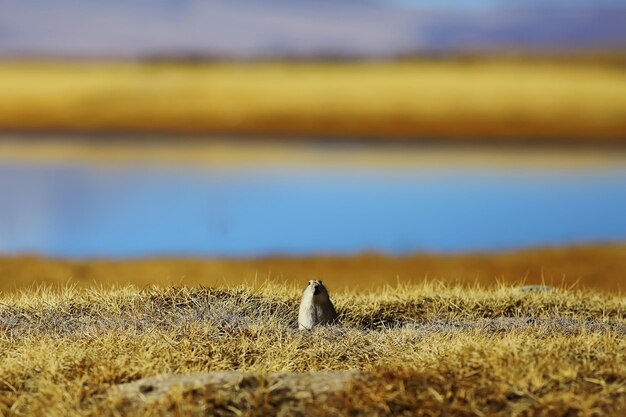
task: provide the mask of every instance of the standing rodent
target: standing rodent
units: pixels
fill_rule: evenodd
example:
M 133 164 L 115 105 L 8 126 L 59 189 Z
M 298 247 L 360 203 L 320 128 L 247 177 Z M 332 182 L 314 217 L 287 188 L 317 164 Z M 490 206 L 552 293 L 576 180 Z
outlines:
M 333 324 L 337 322 L 337 314 L 333 304 L 329 297 L 328 291 L 321 280 L 310 280 L 308 285 L 303 294 L 300 306 L 298 319 L 299 329 L 311 329 L 314 325 Z

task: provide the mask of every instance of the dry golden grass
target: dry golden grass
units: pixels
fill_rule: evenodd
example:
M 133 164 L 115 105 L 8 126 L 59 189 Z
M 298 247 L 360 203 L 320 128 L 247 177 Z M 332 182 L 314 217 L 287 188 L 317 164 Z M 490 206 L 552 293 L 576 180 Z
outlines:
M 388 257 L 374 254 L 353 256 L 278 257 L 255 259 L 172 259 L 162 258 L 113 261 L 109 260 L 69 261 L 33 257 L 0 257 L 0 290 L 11 291 L 42 283 L 56 285 L 70 282 L 83 286 L 118 284 L 122 285 L 131 284 L 141 287 L 148 285 L 226 286 L 242 284 L 252 285 L 267 280 L 296 286 L 315 277 L 331 281 L 336 289 L 369 290 L 398 283 L 417 284 L 427 279 L 436 279 L 450 283 L 492 285 L 498 282 L 576 286 L 614 292 L 626 290 L 626 244 L 542 248 L 492 254 L 434 255 L 423 254 L 400 257 Z
M 399 138 L 433 137 L 442 139 L 475 138 L 498 140 L 545 139 L 593 143 L 617 143 L 626 139 L 626 74 L 620 66 L 606 66 L 589 63 L 562 63 L 480 61 L 473 63 L 451 62 L 349 63 L 307 63 L 205 64 L 201 65 L 108 63 L 0 63 L 0 130 L 45 131 L 151 132 L 345 136 Z
M 118 135 L 115 139 L 94 141 L 85 136 L 57 135 L 2 134 L 0 142 L 0 163 L 5 162 L 24 164 L 96 164 L 106 167 L 113 165 L 157 165 L 162 167 L 170 164 L 242 170 L 266 168 L 287 167 L 326 169 L 343 169 L 358 168 L 370 170 L 434 169 L 449 168 L 459 169 L 538 170 L 558 170 L 582 172 L 615 169 L 623 169 L 626 165 L 626 151 L 604 147 L 584 148 L 556 146 L 525 147 L 467 146 L 452 147 L 446 146 L 363 146 L 359 144 L 349 146 L 338 152 L 334 146 L 322 146 L 316 142 L 295 142 L 279 141 L 275 138 L 235 141 L 226 137 L 212 137 L 208 140 L 198 140 L 188 136 L 179 137 L 175 143 L 157 135 L 150 138 L 144 137 L 139 140 L 134 135 Z
M 458 415 L 463 416 L 620 416 L 626 406 L 626 299 L 593 291 L 559 289 L 549 292 L 528 293 L 506 286 L 485 289 L 454 287 L 429 282 L 418 286 L 397 286 L 370 293 L 339 292 L 332 281 L 328 283 L 343 325 L 298 332 L 295 321 L 301 288 L 268 284 L 261 287 L 199 288 L 63 288 L 56 291 L 46 287 L 0 296 L 0 415 L 98 416 L 139 415 L 185 415 L 254 416 L 277 415 L 326 416 Z M 160 374 L 185 374 L 233 370 L 246 371 L 230 384 L 182 386 L 147 402 L 152 384 L 139 389 L 146 393 L 129 396 L 116 386 Z M 352 370 L 343 387 L 319 397 L 306 396 L 306 385 L 292 391 L 277 383 L 277 372 L 288 380 L 312 383 L 338 378 L 341 370 Z
M 464 416 L 623 416 L 626 405 L 626 298 L 618 294 L 626 269 L 626 248 L 622 245 L 531 250 L 493 255 L 381 257 L 370 255 L 352 257 L 282 258 L 254 260 L 211 260 L 61 261 L 34 257 L 0 258 L 0 416 L 116 416 L 171 415 L 264 416 L 268 415 L 329 416 L 459 415 Z M 296 321 L 300 294 L 308 277 L 323 276 L 338 310 L 341 325 L 299 332 Z M 527 291 L 504 282 L 555 283 L 555 290 Z M 449 282 L 425 280 L 427 274 Z

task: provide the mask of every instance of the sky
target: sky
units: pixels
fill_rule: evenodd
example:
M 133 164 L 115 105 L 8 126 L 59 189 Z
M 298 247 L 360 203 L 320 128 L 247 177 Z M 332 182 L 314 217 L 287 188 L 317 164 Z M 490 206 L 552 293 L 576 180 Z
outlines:
M 589 1 L 575 0 L 521 0 L 513 1 L 491 0 L 439 0 L 238 0 L 136 0 L 131 2 L 116 0 L 0 0 L 0 57 L 31 56 L 49 56 L 91 58 L 108 57 L 201 56 L 240 58 L 278 56 L 319 57 L 381 57 L 416 53 L 507 50 L 541 50 L 622 49 L 626 48 L 626 1 L 602 0 Z
M 459 9 L 480 9 L 516 5 L 514 6 L 527 5 L 556 5 L 565 6 L 596 5 L 594 6 L 603 5 L 605 6 L 610 5 L 614 6 L 623 5 L 624 0 L 516 0 L 428 0 L 381 0 L 382 3 L 392 4 L 410 7 L 423 7 Z

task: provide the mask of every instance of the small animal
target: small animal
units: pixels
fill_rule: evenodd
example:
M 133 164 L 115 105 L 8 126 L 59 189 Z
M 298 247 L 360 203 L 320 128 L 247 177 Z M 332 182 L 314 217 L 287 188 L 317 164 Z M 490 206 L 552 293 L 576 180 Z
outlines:
M 337 323 L 337 314 L 333 304 L 329 297 L 328 291 L 321 280 L 310 280 L 306 288 L 303 293 L 299 310 L 298 322 L 300 330 L 310 329 L 317 325 L 332 324 Z

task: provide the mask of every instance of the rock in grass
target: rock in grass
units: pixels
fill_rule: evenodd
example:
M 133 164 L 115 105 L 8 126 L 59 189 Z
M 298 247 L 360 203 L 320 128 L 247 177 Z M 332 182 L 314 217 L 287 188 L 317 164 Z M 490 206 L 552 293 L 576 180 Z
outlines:
M 107 397 L 118 405 L 118 411 L 127 411 L 139 407 L 165 401 L 174 395 L 179 395 L 191 402 L 204 402 L 221 397 L 240 400 L 232 403 L 239 408 L 256 395 L 267 395 L 275 402 L 284 402 L 322 400 L 327 396 L 340 393 L 346 390 L 350 382 L 361 374 L 357 371 L 338 371 L 297 373 L 281 372 L 257 374 L 243 371 L 221 371 L 213 372 L 178 375 L 173 374 L 148 377 L 132 382 L 113 386 L 109 391 Z
M 525 292 L 540 292 L 542 293 L 547 292 L 551 292 L 555 291 L 555 288 L 551 286 L 547 285 L 528 285 L 520 287 L 520 291 Z

